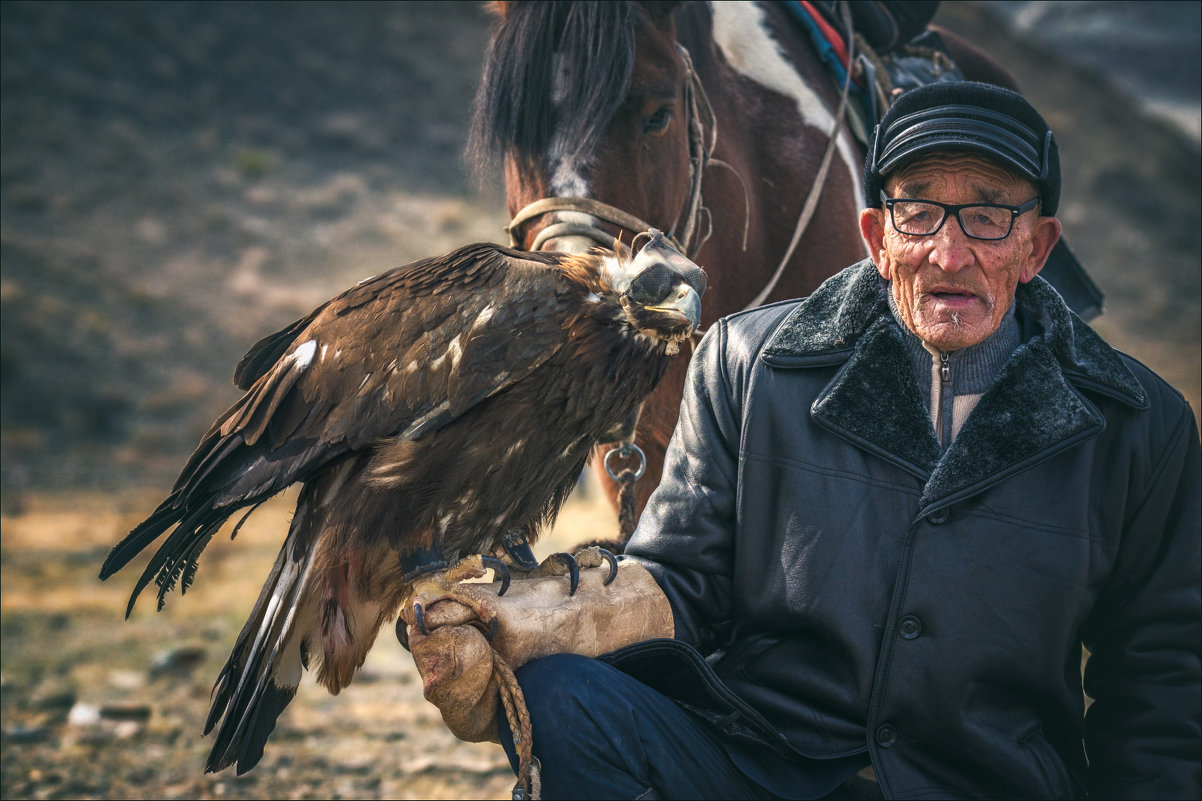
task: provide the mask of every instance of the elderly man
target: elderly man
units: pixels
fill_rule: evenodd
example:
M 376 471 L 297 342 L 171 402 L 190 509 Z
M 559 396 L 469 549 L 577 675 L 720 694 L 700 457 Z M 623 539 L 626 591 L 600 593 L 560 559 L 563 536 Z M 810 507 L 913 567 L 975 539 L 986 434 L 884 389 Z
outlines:
M 526 590 L 499 600 L 499 647 L 518 663 L 540 655 L 517 673 L 529 705 L 544 794 L 549 797 L 904 798 L 1015 797 L 1198 798 L 1200 790 L 1200 457 L 1197 425 L 1184 398 L 1140 363 L 1110 348 L 1037 276 L 1058 236 L 1059 158 L 1049 126 L 1020 95 L 982 84 L 942 83 L 902 95 L 879 124 L 864 173 L 867 208 L 859 220 L 871 257 L 832 278 L 810 297 L 733 316 L 713 325 L 696 352 L 662 481 L 630 542 L 614 589 L 591 578 L 562 610 L 538 616 L 539 631 L 565 632 L 548 648 L 545 637 L 522 635 Z M 494 734 L 495 688 L 475 666 L 489 656 L 482 636 L 448 612 L 442 629 L 409 636 L 430 697 L 459 736 L 481 740 Z M 499 736 L 512 755 L 512 737 L 502 721 Z

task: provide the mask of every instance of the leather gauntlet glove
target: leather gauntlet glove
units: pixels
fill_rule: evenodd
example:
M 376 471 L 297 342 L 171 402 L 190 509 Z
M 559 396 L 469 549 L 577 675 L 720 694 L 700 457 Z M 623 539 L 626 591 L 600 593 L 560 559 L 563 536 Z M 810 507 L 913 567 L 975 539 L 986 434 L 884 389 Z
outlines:
M 505 595 L 498 596 L 499 583 L 460 583 L 446 589 L 444 595 L 426 600 L 424 608 L 425 635 L 407 616 L 409 645 L 422 679 L 424 696 L 439 708 L 447 727 L 459 738 L 468 742 L 497 741 L 498 690 L 493 674 L 493 649 L 515 670 L 536 658 L 556 653 L 571 653 L 594 657 L 633 643 L 675 634 L 669 602 L 647 570 L 635 561 L 622 560 L 615 581 L 605 587 L 608 568 L 581 570 L 577 593 L 569 597 L 567 577 L 557 576 L 514 580 Z M 482 632 L 495 628 L 491 644 Z

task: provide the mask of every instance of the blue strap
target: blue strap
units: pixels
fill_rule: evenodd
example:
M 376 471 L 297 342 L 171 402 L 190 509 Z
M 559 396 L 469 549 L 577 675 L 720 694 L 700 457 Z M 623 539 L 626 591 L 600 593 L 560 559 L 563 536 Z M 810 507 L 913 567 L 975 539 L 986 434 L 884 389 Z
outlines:
M 797 0 L 787 0 L 783 4 L 792 17 L 802 24 L 821 60 L 833 74 L 838 87 L 842 88 L 847 78 L 847 71 L 836 54 L 833 47 L 817 24 Z M 850 91 L 857 94 L 862 90 L 854 82 Z

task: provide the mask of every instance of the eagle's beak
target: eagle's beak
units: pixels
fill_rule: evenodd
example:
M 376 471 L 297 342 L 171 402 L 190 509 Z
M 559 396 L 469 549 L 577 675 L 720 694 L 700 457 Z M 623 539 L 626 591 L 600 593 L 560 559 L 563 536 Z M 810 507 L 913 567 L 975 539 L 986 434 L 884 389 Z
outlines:
M 650 311 L 668 314 L 679 314 L 690 322 L 690 331 L 695 331 L 700 324 L 701 312 L 701 301 L 699 293 L 688 283 L 682 283 L 677 288 L 667 299 L 655 305 L 650 305 L 644 308 Z
M 706 290 L 707 281 L 704 271 L 670 245 L 659 230 L 651 229 L 646 235 L 649 241 L 630 263 L 627 281 L 619 289 L 641 304 L 646 311 L 676 316 L 689 322 L 690 333 L 699 327 L 701 314 L 701 296 Z

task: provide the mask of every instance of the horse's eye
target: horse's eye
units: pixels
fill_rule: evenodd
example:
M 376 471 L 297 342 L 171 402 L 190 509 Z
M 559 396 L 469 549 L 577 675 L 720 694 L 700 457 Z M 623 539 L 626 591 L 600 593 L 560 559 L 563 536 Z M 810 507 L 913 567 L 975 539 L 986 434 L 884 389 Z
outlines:
M 672 108 L 669 106 L 663 106 L 657 110 L 643 121 L 643 134 L 653 134 L 661 132 L 666 129 L 672 118 Z

